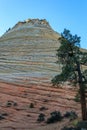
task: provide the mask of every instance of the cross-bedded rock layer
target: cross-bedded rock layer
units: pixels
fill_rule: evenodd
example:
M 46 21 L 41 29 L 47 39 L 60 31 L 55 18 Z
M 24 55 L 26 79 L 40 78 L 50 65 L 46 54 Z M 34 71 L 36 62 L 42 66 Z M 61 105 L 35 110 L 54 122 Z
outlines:
M 41 20 L 37 19 L 29 19 L 23 22 L 18 22 L 13 28 L 8 30 L 0 39 L 0 79 L 12 82 L 23 83 L 27 81 L 28 79 L 29 83 L 36 83 L 40 84 L 49 82 L 53 76 L 57 74 L 59 72 L 59 68 L 57 64 L 55 63 L 57 59 L 56 58 L 56 51 L 59 46 L 59 44 L 58 40 L 59 34 L 52 29 L 49 24 L 45 19 Z

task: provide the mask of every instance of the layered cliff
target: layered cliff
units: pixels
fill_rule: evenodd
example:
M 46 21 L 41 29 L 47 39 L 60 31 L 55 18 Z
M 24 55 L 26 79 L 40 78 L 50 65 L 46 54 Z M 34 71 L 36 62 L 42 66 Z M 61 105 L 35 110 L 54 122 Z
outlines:
M 74 101 L 75 96 L 76 92 L 75 88 L 69 89 L 68 88 L 69 86 L 63 88 L 65 89 L 52 87 L 51 88 L 49 83 L 53 76 L 60 72 L 61 67 L 56 64 L 57 59 L 56 56 L 56 51 L 60 44 L 58 41 L 59 35 L 59 34 L 54 31 L 46 20 L 33 19 L 29 19 L 23 22 L 18 22 L 13 28 L 8 30 L 0 39 L 0 80 L 3 80 L 7 82 L 0 82 L 0 122 L 1 120 L 0 126 L 0 130 L 28 130 L 26 129 L 33 130 L 42 130 L 47 129 L 45 130 L 53 129 L 51 130 L 57 129 L 59 130 L 66 125 L 70 123 L 70 119 L 68 120 L 64 119 L 64 121 L 62 121 L 56 124 L 48 125 L 46 123 L 47 118 L 49 118 L 51 113 L 56 110 L 61 112 L 62 114 L 66 112 L 67 111 L 76 111 L 81 118 L 80 109 L 80 104 Z M 45 121 L 41 122 L 38 123 L 37 120 L 40 114 L 41 113 L 45 114 Z M 31 109 L 30 105 L 32 103 L 34 107 Z
M 43 83 L 50 82 L 51 78 L 59 72 L 59 68 L 57 64 L 55 63 L 57 59 L 56 58 L 56 50 L 59 46 L 59 44 L 58 40 L 59 34 L 52 29 L 48 22 L 44 19 L 41 20 L 37 19 L 29 19 L 23 22 L 18 22 L 13 28 L 8 30 L 0 39 L 0 79 L 3 80 L 20 83 L 21 82 L 26 83 L 26 80 L 30 82 L 27 83 L 36 83 L 38 84 Z

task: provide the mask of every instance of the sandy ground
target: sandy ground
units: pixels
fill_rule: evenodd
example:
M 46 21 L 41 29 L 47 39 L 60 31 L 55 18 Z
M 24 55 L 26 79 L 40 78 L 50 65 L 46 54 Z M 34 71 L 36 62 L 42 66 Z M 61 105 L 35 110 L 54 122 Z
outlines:
M 51 112 L 56 110 L 61 112 L 63 113 L 67 111 L 75 110 L 78 114 L 79 116 L 80 110 L 80 104 L 77 103 L 73 100 L 76 93 L 76 91 L 75 89 L 67 88 L 68 87 L 60 88 L 53 88 L 50 84 L 44 85 L 17 85 L 16 83 L 14 84 L 12 83 L 0 82 L 0 115 L 6 115 L 3 117 L 5 117 L 4 119 L 0 119 L 0 130 L 61 130 L 61 125 L 62 127 L 69 122 L 68 120 L 64 120 L 60 123 L 52 124 L 48 125 L 44 122 L 42 123 L 38 123 L 37 120 L 38 116 L 40 113 L 44 113 L 46 117 L 45 121 L 48 117 L 49 117 Z M 41 111 L 40 108 L 45 106 L 46 110 Z M 34 104 L 34 108 L 30 108 L 30 104 L 32 103 Z M 10 101 L 10 105 L 9 103 Z

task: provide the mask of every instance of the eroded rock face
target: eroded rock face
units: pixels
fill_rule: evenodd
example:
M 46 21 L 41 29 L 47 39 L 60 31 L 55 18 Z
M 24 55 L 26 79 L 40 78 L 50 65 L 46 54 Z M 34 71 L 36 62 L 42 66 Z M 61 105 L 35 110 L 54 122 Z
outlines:
M 12 82 L 20 83 L 26 83 L 26 79 L 27 81 L 28 79 L 29 83 L 33 83 L 40 84 L 50 82 L 51 78 L 55 75 L 60 71 L 59 66 L 55 63 L 57 59 L 56 58 L 56 51 L 59 46 L 59 42 L 58 39 L 60 35 L 51 28 L 49 24 L 46 20 L 33 19 L 29 19 L 23 22 L 18 22 L 13 28 L 8 30 L 0 39 L 0 79 Z
M 51 28 L 51 27 L 47 21 L 45 20 L 47 19 L 40 19 L 42 20 L 38 19 L 28 19 L 23 22 L 19 21 L 14 27 L 14 29 L 17 25 L 18 26 L 28 23 L 29 25 L 33 25 L 46 27 Z

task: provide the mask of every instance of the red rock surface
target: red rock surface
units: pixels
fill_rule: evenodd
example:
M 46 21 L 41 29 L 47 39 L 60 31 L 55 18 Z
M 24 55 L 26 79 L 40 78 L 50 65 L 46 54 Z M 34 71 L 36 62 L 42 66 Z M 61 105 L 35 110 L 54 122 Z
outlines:
M 46 115 L 46 119 L 48 116 L 49 118 L 50 112 L 55 111 L 55 110 L 60 111 L 63 113 L 70 110 L 75 110 L 79 115 L 80 111 L 80 105 L 77 103 L 73 101 L 73 99 L 76 93 L 76 90 L 68 87 L 60 88 L 54 88 L 49 84 L 40 86 L 38 85 L 20 85 L 9 83 L 4 82 L 0 82 L 0 114 L 6 113 L 9 115 L 5 116 L 5 119 L 1 120 L 0 121 L 0 130 L 34 130 L 39 129 L 43 130 L 44 126 L 48 128 L 47 129 L 51 130 L 49 125 L 47 125 L 44 123 L 38 123 L 37 120 L 38 116 L 40 113 L 44 113 Z M 12 102 L 12 105 L 13 106 L 7 107 L 7 102 L 10 101 Z M 44 106 L 47 109 L 43 111 L 40 111 L 40 108 Z M 30 103 L 32 103 L 34 104 L 34 108 L 30 108 Z M 17 106 L 13 105 L 15 103 L 17 103 Z M 59 127 L 60 125 L 62 123 L 59 123 Z M 58 127 L 58 124 L 57 125 Z

